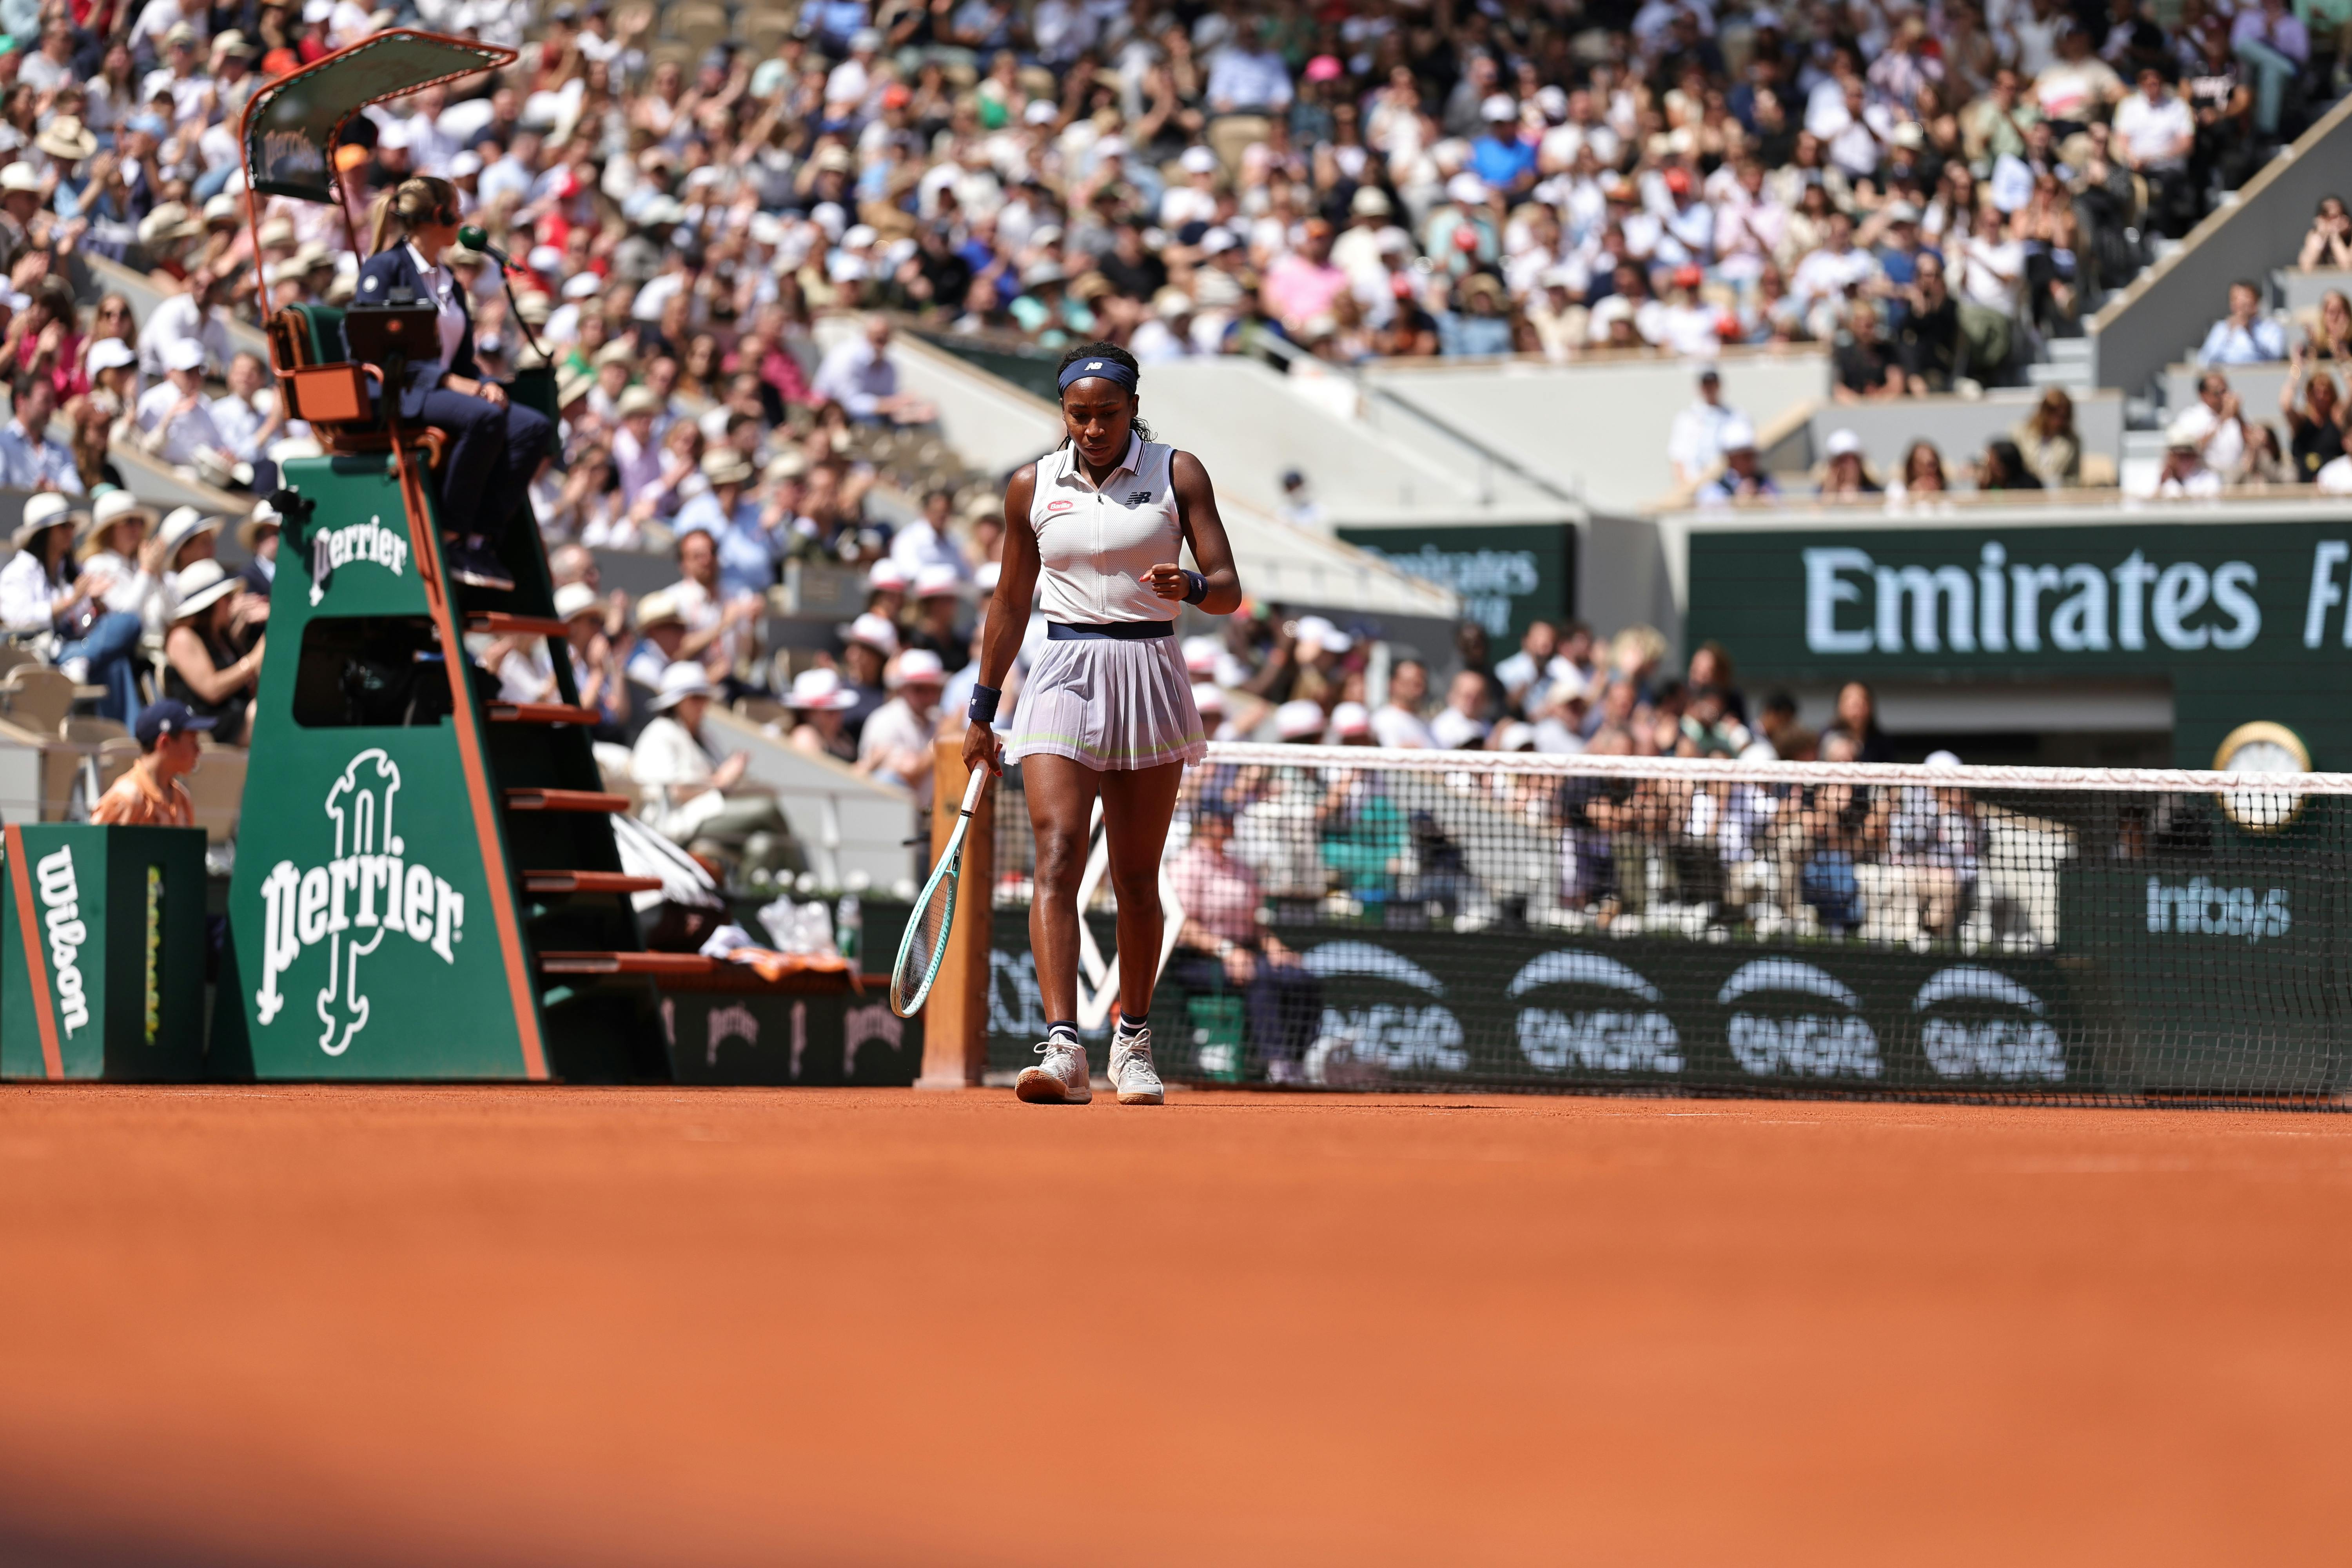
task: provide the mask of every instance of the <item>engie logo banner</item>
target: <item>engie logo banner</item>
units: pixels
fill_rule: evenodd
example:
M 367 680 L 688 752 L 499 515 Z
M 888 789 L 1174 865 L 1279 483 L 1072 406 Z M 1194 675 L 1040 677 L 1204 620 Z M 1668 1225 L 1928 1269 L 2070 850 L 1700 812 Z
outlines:
M 1668 937 L 1624 939 L 1521 932 L 1381 931 L 1358 935 L 1277 926 L 1276 932 L 1321 985 L 1316 1028 L 1300 1066 L 1310 1082 L 1319 1063 L 1349 1063 L 1349 1084 L 1363 1085 L 1368 1067 L 1396 1085 L 1555 1087 L 1626 1085 L 1951 1089 L 2097 1089 L 2114 1069 L 2105 1048 L 2120 1034 L 2101 996 L 2085 995 L 2050 953 L 1942 954 L 1858 946 L 1788 951 L 1759 944 L 1697 944 Z M 992 1062 L 1015 1066 L 1045 1027 L 1018 911 L 1003 911 L 991 990 Z M 1189 1057 L 1191 997 L 1164 978 L 1154 1005 L 1163 1068 L 1181 1076 L 1231 1077 L 1223 1061 L 1198 1067 Z

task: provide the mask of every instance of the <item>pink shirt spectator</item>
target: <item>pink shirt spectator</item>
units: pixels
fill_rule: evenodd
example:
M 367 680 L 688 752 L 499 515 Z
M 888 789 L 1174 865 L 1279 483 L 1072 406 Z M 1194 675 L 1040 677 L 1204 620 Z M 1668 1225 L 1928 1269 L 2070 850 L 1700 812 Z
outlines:
M 1169 869 L 1170 878 L 1186 914 L 1213 934 L 1234 942 L 1254 943 L 1259 933 L 1255 917 L 1261 900 L 1256 882 L 1247 866 L 1197 838 L 1186 847 Z
M 1327 261 L 1318 262 L 1295 251 L 1277 259 L 1268 268 L 1262 293 L 1267 307 L 1286 325 L 1297 329 L 1317 317 L 1329 314 L 1338 297 L 1349 289 L 1347 272 Z

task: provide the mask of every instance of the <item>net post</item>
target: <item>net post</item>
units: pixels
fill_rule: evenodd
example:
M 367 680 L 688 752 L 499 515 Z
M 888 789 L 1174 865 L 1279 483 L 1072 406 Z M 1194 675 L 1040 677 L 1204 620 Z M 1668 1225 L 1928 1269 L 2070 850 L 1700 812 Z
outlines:
M 984 790 L 965 837 L 955 916 L 938 977 L 924 1009 L 924 1055 L 918 1089 L 954 1089 L 979 1086 L 985 1066 L 994 849 L 993 819 L 997 790 Z M 934 863 L 954 830 L 969 773 L 962 758 L 961 731 L 953 739 L 936 739 L 930 838 Z

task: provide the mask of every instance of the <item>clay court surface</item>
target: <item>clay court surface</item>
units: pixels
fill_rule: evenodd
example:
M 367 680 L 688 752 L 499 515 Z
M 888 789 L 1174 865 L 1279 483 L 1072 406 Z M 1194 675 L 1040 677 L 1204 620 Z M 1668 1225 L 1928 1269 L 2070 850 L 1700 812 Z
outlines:
M 1182 1096 L 1164 1110 L 1023 1108 L 1003 1092 L 11 1089 L 0 1121 L 8 1286 L 0 1409 L 0 1560 L 13 1563 L 1214 1563 L 2341 1562 L 2343 1457 L 2352 1447 L 2352 1119 L 2334 1116 L 1750 1102 Z

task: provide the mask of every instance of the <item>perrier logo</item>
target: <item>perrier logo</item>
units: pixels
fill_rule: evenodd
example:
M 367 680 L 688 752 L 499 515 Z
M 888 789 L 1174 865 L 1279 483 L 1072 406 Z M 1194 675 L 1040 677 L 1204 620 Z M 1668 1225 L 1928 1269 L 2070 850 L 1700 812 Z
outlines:
M 260 888 L 265 903 L 264 979 L 254 998 L 261 1025 L 272 1024 L 287 1002 L 278 984 L 307 951 L 323 943 L 327 949 L 325 982 L 314 995 L 322 1052 L 340 1057 L 368 1022 L 372 1006 L 363 988 L 361 961 L 378 950 L 388 934 L 404 934 L 453 965 L 464 922 L 465 897 L 424 865 L 404 862 L 403 841 L 394 830 L 394 802 L 401 784 L 400 770 L 380 748 L 356 754 L 327 794 L 323 810 L 332 825 L 333 852 L 326 863 L 299 869 L 290 859 L 275 865 Z

